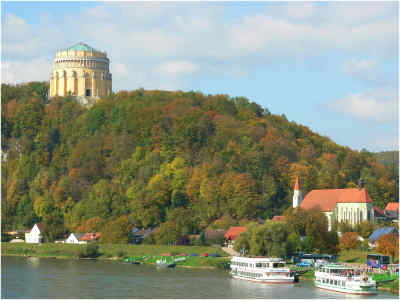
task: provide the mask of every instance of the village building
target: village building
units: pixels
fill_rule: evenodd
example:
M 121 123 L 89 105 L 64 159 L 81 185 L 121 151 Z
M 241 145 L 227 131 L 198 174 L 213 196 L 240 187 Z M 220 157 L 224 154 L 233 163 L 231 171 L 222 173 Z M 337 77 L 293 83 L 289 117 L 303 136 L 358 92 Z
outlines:
M 28 243 L 41 243 L 43 239 L 42 234 L 43 227 L 42 224 L 35 224 L 31 230 L 29 232 L 25 233 L 25 242 Z
M 84 236 L 81 237 L 80 241 L 93 242 L 98 241 L 101 235 L 101 233 L 99 232 L 93 232 L 95 233 L 89 232 L 91 233 L 85 233 Z
M 398 222 L 399 214 L 399 202 L 392 202 L 388 203 L 384 210 L 385 215 L 390 219 L 391 219 L 396 222 Z
M 65 243 L 70 244 L 87 244 L 87 240 L 83 240 L 82 238 L 87 234 L 85 233 L 71 233 L 67 239 L 66 239 Z
M 398 230 L 394 227 L 381 227 L 379 228 L 378 228 L 370 235 L 368 239 L 368 243 L 371 248 L 376 247 L 376 243 L 378 239 L 382 236 L 387 234 L 394 233 L 398 235 Z
M 97 99 L 111 94 L 112 86 L 112 76 L 109 70 L 109 58 L 107 58 L 107 53 L 97 50 L 81 42 L 68 48 L 57 51 L 54 60 L 53 69 L 50 76 L 50 84 L 49 97 L 63 96 L 74 95 L 80 104 L 90 104 Z
M 233 248 L 234 243 L 235 241 L 242 232 L 246 232 L 246 227 L 242 226 L 233 226 L 229 228 L 229 230 L 225 233 L 224 237 L 228 246 L 228 248 Z
M 306 210 L 317 209 L 324 213 L 328 220 L 328 230 L 331 230 L 333 222 L 345 222 L 349 224 L 354 225 L 364 221 L 374 222 L 374 212 L 373 201 L 366 190 L 360 183 L 358 188 L 336 189 L 320 189 L 310 191 L 303 200 L 302 198 L 299 178 L 297 176 L 295 186 L 295 192 L 293 198 L 293 207 L 300 207 Z

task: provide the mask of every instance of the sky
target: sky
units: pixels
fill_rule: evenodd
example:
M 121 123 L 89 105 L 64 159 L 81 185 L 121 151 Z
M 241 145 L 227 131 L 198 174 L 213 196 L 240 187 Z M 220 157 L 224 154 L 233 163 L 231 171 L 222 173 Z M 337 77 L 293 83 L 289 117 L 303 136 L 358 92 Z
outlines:
M 17 83 L 48 80 L 56 50 L 81 42 L 108 53 L 113 79 L 113 90 L 155 89 L 197 91 L 207 94 L 226 94 L 232 97 L 243 96 L 259 104 L 274 114 L 284 114 L 288 120 L 301 124 L 341 145 L 357 150 L 366 149 L 373 152 L 398 149 L 398 10 L 398 2 L 1 2 L 1 69 L 2 83 Z

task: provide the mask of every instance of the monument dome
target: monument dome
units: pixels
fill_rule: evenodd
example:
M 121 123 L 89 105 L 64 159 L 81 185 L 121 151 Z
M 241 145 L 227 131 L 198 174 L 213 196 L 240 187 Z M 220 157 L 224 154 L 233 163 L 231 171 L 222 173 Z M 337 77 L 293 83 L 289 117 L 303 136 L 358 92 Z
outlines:
M 53 69 L 50 78 L 50 90 L 49 95 L 50 97 L 71 95 L 76 96 L 79 102 L 83 104 L 91 103 L 95 99 L 111 94 L 112 86 L 112 76 L 109 70 L 109 60 L 106 53 L 95 49 L 84 43 L 80 42 L 68 48 L 57 51 L 54 60 Z

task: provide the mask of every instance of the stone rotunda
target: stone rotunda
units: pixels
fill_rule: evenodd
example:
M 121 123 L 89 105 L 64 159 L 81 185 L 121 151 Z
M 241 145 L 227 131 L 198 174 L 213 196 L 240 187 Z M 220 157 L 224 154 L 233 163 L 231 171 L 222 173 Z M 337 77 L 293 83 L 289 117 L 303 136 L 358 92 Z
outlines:
M 49 97 L 62 96 L 66 96 L 70 95 L 75 96 L 81 104 L 88 104 L 99 98 L 111 94 L 112 86 L 112 76 L 109 70 L 109 60 L 106 53 L 95 49 L 81 42 L 66 49 L 58 50 L 54 59 L 54 65 L 53 70 L 50 76 L 50 86 Z

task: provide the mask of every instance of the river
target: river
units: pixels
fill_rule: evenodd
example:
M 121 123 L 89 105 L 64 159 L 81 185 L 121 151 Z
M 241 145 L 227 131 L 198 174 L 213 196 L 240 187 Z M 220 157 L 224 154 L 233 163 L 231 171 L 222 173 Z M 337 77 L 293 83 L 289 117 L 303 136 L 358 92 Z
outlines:
M 171 269 L 159 269 L 151 265 L 135 265 L 112 261 L 85 261 L 44 258 L 2 257 L 1 292 L 2 298 L 115 298 L 172 298 L 176 299 L 201 298 L 259 298 L 268 299 L 283 298 L 287 299 L 336 298 L 363 298 L 363 297 L 330 292 L 314 288 L 311 281 L 303 281 L 290 285 L 274 285 L 260 284 L 231 278 L 227 271 L 179 268 Z M 378 292 L 380 293 L 372 298 L 398 298 L 389 293 Z

